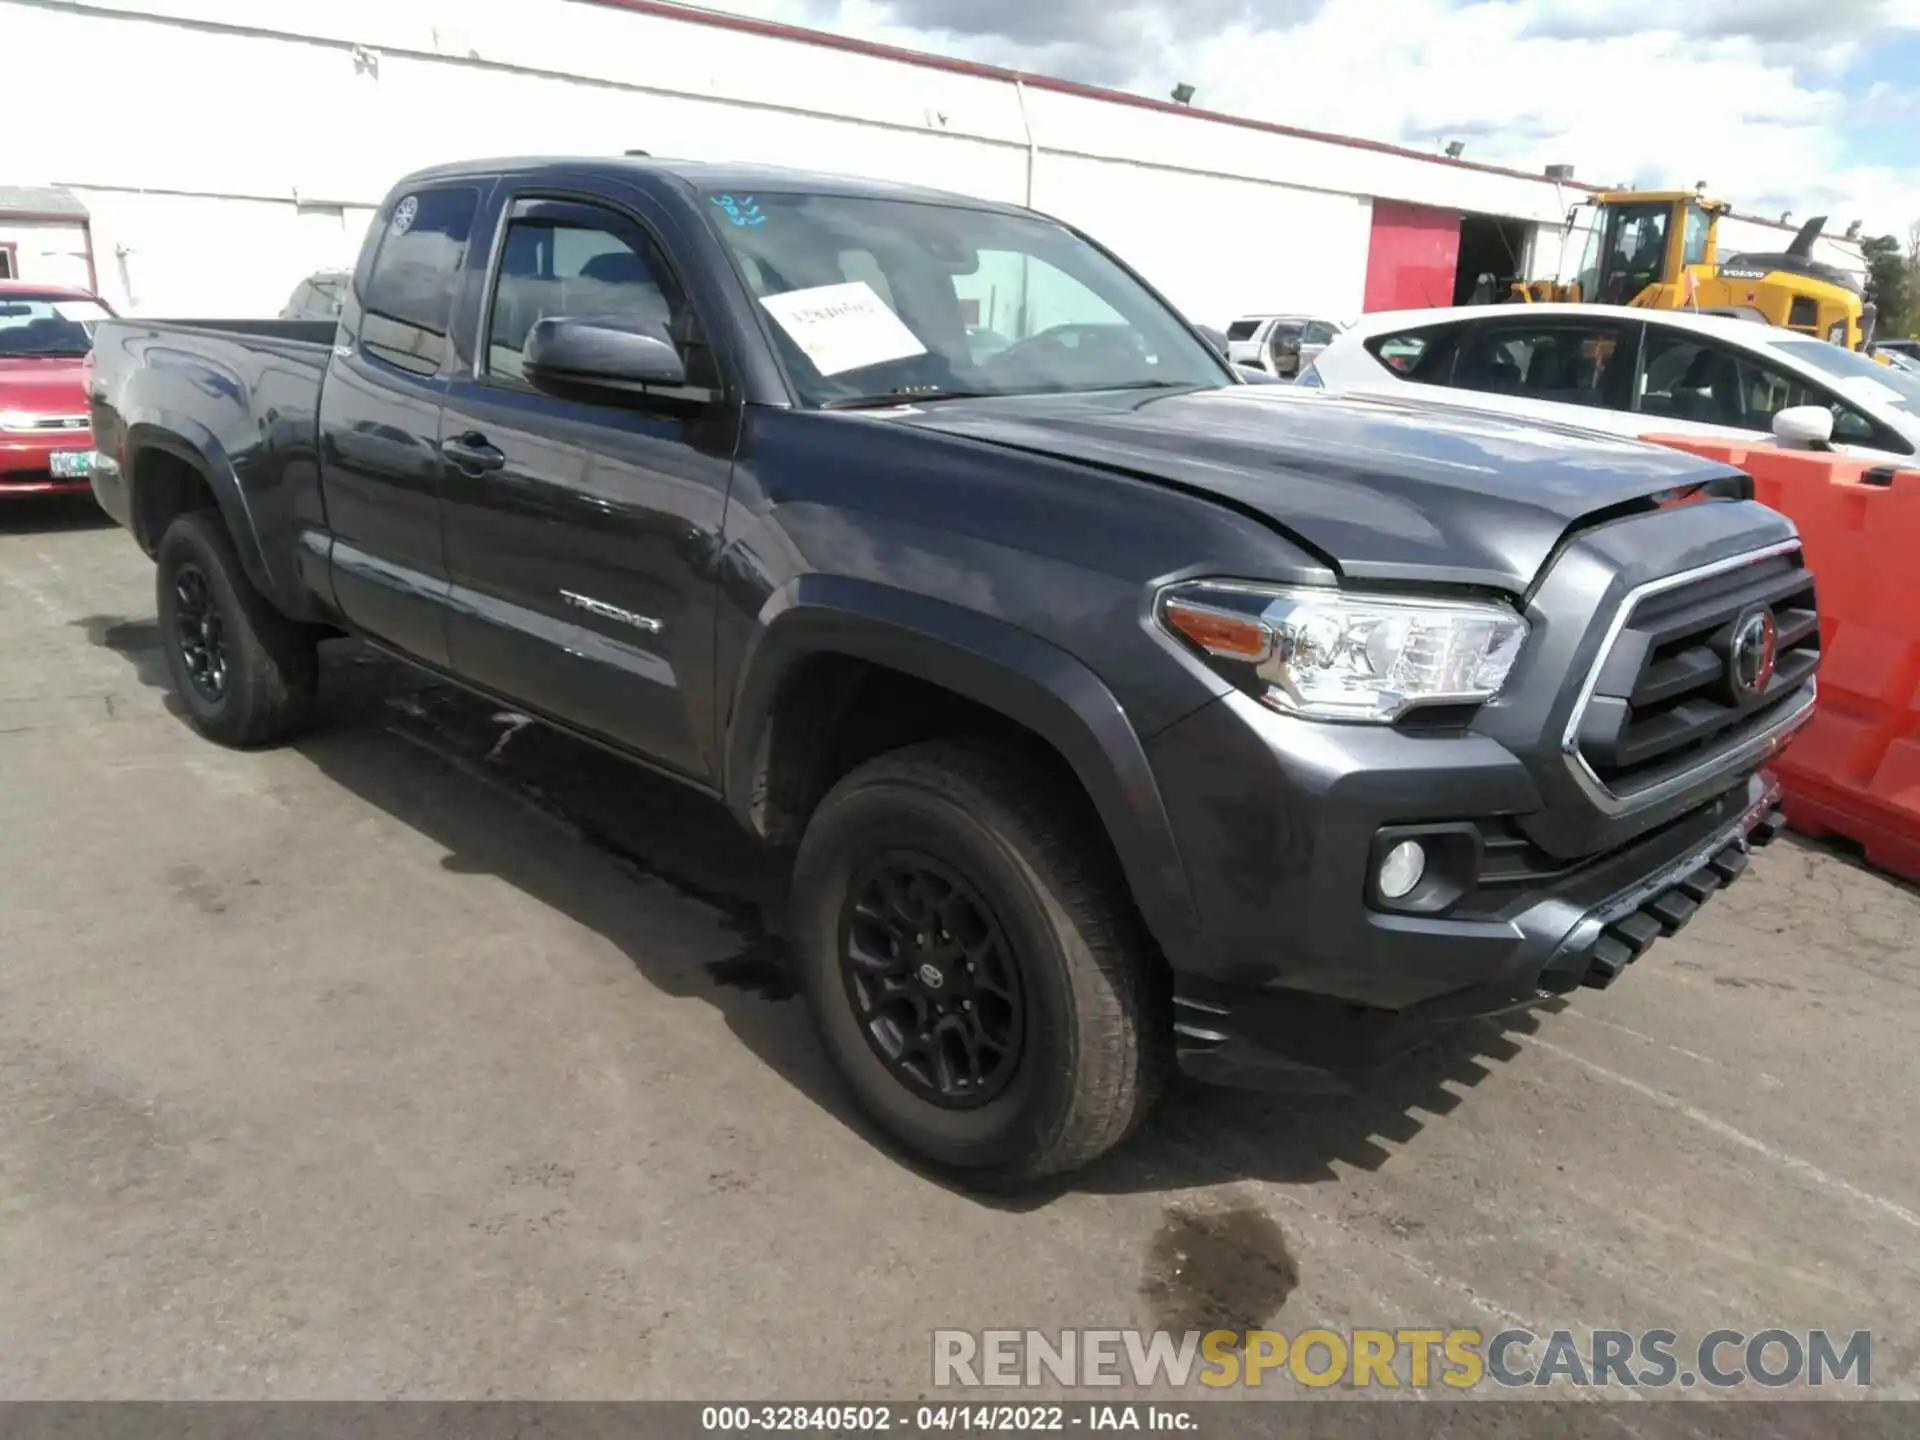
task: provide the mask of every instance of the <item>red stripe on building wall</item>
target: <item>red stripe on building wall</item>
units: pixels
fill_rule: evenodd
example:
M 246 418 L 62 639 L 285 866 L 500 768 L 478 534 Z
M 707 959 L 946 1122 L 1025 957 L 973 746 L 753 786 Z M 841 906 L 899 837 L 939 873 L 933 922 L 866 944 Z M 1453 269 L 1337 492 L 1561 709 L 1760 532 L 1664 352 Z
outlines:
M 1366 312 L 1451 305 L 1454 292 L 1462 218 L 1461 213 L 1378 199 L 1372 206 L 1372 222 L 1363 307 Z

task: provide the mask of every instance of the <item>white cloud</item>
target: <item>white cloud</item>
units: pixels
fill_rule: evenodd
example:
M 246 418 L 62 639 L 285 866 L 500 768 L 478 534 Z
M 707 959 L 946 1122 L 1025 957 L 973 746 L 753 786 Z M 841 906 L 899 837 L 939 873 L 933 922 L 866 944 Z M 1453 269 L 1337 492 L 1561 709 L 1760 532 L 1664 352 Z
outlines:
M 1867 47 L 1903 29 L 1920 29 L 1920 0 L 1384 0 L 918 0 L 720 0 L 727 8 L 928 50 L 1164 96 L 1178 80 L 1196 85 L 1198 105 L 1269 120 L 1435 149 L 1461 139 L 1468 158 L 1528 169 L 1566 161 L 1584 181 L 1690 185 L 1699 180 L 1752 214 L 1829 214 L 1836 230 L 1859 218 L 1870 232 L 1901 232 L 1920 211 L 1920 169 L 1847 164 L 1841 126 L 1869 105 L 1882 114 L 1915 106 L 1920 83 L 1847 96 L 1839 76 Z

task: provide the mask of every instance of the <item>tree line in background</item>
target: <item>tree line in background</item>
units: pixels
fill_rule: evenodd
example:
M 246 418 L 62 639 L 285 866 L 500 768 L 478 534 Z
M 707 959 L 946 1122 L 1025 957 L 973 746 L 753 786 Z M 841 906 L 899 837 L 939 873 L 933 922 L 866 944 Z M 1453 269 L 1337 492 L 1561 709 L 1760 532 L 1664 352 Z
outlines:
M 1875 333 L 1890 338 L 1911 336 L 1920 328 L 1920 219 L 1909 226 L 1905 243 L 1891 234 L 1864 240 L 1863 247 L 1869 266 L 1867 297 L 1876 307 Z

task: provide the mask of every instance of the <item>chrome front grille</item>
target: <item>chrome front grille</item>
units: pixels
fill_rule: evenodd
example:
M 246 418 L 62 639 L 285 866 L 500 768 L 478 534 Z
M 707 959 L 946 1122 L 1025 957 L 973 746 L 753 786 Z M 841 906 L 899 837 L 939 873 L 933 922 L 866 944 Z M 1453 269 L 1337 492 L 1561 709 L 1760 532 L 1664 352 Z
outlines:
M 1814 580 L 1795 541 L 1641 586 L 1622 605 L 1570 721 L 1563 749 L 1578 778 L 1604 810 L 1621 811 L 1649 804 L 1712 770 L 1763 758 L 1811 714 L 1813 676 L 1821 653 Z M 1756 675 L 1753 641 L 1772 624 L 1771 674 Z

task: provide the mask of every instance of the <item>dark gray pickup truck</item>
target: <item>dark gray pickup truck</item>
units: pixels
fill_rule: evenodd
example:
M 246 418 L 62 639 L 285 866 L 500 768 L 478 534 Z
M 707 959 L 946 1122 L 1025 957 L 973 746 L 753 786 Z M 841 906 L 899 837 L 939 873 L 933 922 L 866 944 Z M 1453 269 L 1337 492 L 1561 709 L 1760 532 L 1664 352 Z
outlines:
M 1249 384 L 1145 283 L 1083 235 L 1035 214 L 946 195 L 790 172 L 649 160 L 540 160 L 450 166 L 409 177 L 380 208 L 334 325 L 106 320 L 91 377 L 98 498 L 154 559 L 168 662 L 191 720 L 215 741 L 255 745 L 293 735 L 315 703 L 317 641 L 345 632 L 704 790 L 794 862 L 792 930 L 802 986 L 829 1054 L 864 1108 L 914 1155 L 983 1179 L 1014 1180 L 1084 1164 L 1129 1133 L 1172 1067 L 1241 1084 L 1366 1063 L 1447 1022 L 1610 981 L 1730 880 L 1780 825 L 1764 762 L 1811 713 L 1819 639 L 1813 586 L 1792 527 L 1723 465 L 1586 435 Z

